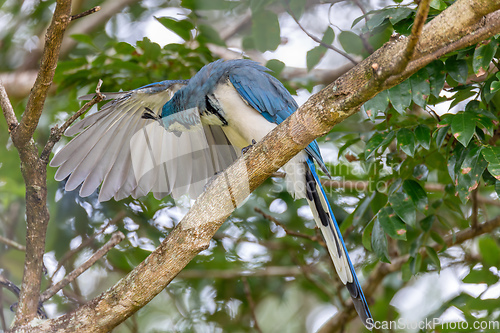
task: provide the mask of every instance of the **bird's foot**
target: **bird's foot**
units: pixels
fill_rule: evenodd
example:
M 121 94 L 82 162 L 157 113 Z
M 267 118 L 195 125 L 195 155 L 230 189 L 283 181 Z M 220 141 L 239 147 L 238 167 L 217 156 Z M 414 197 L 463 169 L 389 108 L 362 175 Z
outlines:
M 250 148 L 254 146 L 257 142 L 253 139 L 252 140 L 252 144 L 241 149 L 243 150 L 241 150 L 242 154 L 243 154 L 247 153 Z

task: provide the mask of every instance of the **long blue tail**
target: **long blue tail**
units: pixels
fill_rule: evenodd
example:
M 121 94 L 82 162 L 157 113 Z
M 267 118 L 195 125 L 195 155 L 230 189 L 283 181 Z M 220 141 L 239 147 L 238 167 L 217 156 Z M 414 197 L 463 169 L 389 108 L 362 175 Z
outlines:
M 318 178 L 313 160 L 310 156 L 307 161 L 306 176 L 306 197 L 315 218 L 315 220 L 322 233 L 331 257 L 339 277 L 346 286 L 350 293 L 355 309 L 366 327 L 370 330 L 369 321 L 372 317 L 367 303 L 349 256 L 341 234 L 333 213 L 329 204 L 324 190 Z

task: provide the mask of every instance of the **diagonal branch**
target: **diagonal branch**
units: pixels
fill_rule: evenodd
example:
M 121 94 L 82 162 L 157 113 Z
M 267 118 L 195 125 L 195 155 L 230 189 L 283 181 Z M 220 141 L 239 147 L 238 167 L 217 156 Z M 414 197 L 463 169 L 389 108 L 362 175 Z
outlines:
M 119 231 L 113 234 L 108 242 L 99 249 L 84 263 L 71 272 L 65 277 L 60 281 L 43 292 L 40 297 L 40 302 L 44 302 L 49 299 L 56 294 L 59 290 L 63 289 L 66 285 L 73 281 L 79 276 L 93 265 L 108 252 L 125 238 L 124 234 Z
M 6 244 L 6 245 L 11 247 L 20 251 L 25 251 L 26 249 L 26 247 L 12 240 L 7 238 L 0 235 L 0 242 Z
M 328 49 L 330 49 L 341 55 L 347 59 L 356 66 L 358 63 L 355 59 L 345 52 L 335 46 L 324 43 L 322 40 L 308 32 L 300 23 L 296 17 L 289 10 L 289 15 L 293 18 L 297 25 L 306 35 L 319 44 L 324 47 Z
M 59 128 L 57 125 L 52 128 L 49 138 L 40 156 L 41 160 L 48 164 L 50 154 L 54 146 L 60 139 L 63 134 L 72 123 L 91 108 L 94 105 L 102 101 L 105 97 L 100 91 L 101 86 L 103 82 L 99 79 L 96 89 L 96 95 L 90 101 L 86 103 L 74 114 Z
M 32 136 L 38 124 L 44 105 L 48 90 L 51 85 L 58 59 L 60 46 L 63 38 L 64 32 L 70 20 L 71 0 L 58 0 L 55 9 L 51 23 L 47 31 L 41 66 L 36 80 L 30 94 L 26 108 L 19 125 L 12 129 L 11 136 L 14 145 L 18 150 L 21 162 L 21 167 L 26 189 L 26 220 L 27 224 L 25 262 L 18 308 L 16 314 L 14 326 L 26 324 L 36 317 L 39 305 L 39 299 L 43 266 L 43 257 L 45 250 L 45 240 L 49 217 L 49 212 L 47 206 L 46 165 L 38 157 L 38 148 L 35 143 Z

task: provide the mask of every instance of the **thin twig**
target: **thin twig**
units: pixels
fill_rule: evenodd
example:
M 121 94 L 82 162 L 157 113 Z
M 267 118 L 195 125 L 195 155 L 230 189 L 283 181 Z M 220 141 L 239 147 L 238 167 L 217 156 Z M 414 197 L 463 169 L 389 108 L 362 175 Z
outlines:
M 254 321 L 254 327 L 256 331 L 262 333 L 262 331 L 259 326 L 255 311 L 255 304 L 251 295 L 251 291 L 250 286 L 246 277 L 242 277 L 242 281 L 244 285 L 244 291 L 248 301 L 252 317 Z
M 274 223 L 279 226 L 284 230 L 287 235 L 292 236 L 298 237 L 321 243 L 323 244 L 323 239 L 319 237 L 315 236 L 311 236 L 287 229 L 287 228 L 284 224 L 279 221 L 274 217 L 264 212 L 260 209 L 260 208 L 256 207 L 254 209 L 257 213 L 261 214 L 264 218 Z
M 101 86 L 103 82 L 100 78 L 96 88 L 96 95 L 90 101 L 86 103 L 59 128 L 56 124 L 52 129 L 48 140 L 39 158 L 47 164 L 51 152 L 54 146 L 60 139 L 63 134 L 70 125 L 77 119 L 86 112 L 94 105 L 100 102 L 105 99 L 105 95 L 103 95 L 100 91 Z
M 92 8 L 79 14 L 73 15 L 71 17 L 71 21 L 77 20 L 78 19 L 87 16 L 96 12 L 102 9 L 101 8 L 100 6 L 96 6 Z
M 9 98 L 2 81 L 0 79 L 0 105 L 3 111 L 4 116 L 7 121 L 9 133 L 10 132 L 19 125 L 18 121 Z
M 301 275 L 302 271 L 297 266 L 269 266 L 262 269 L 255 270 L 225 269 L 216 270 L 194 269 L 184 270 L 179 273 L 177 277 L 181 279 L 232 279 L 246 276 L 249 277 L 288 277 Z
M 500 24 L 500 12 L 496 11 L 486 16 L 486 23 L 481 27 L 453 42 L 438 49 L 434 52 L 422 56 L 417 59 L 412 61 L 406 66 L 406 70 L 402 71 L 398 74 L 392 76 L 386 80 L 383 86 L 388 88 L 393 86 L 397 82 L 401 82 L 403 78 L 408 77 L 408 73 L 413 73 L 424 66 L 433 61 L 439 59 L 450 52 L 464 48 L 479 42 L 489 37 L 492 31 L 498 31 Z
M 59 57 L 59 53 L 65 30 L 70 21 L 71 1 L 67 0 L 58 0 L 52 21 L 47 31 L 45 39 L 45 43 L 40 66 L 37 77 L 30 94 L 25 111 L 19 124 L 14 133 L 13 141 L 16 147 L 23 147 L 30 141 L 39 121 L 49 89 L 52 83 L 55 71 Z
M 10 291 L 19 299 L 20 293 L 20 288 L 16 286 L 16 285 L 1 274 L 0 275 L 0 287 L 6 288 Z M 41 302 L 38 304 L 38 308 L 37 312 L 39 316 L 43 319 L 47 319 L 48 317 L 45 312 L 43 308 L 43 304 Z M 17 301 L 16 303 L 15 303 L 11 305 L 12 312 L 13 310 L 14 312 L 18 305 Z
M 289 251 L 290 257 L 293 262 L 300 268 L 302 272 L 304 277 L 311 283 L 319 289 L 322 293 L 322 294 L 327 295 L 330 299 L 334 299 L 335 296 L 326 288 L 318 281 L 312 277 L 311 273 L 311 269 L 308 265 L 304 264 L 302 264 L 295 254 L 293 252 Z
M 108 227 L 114 225 L 123 219 L 126 215 L 125 211 L 120 211 L 114 218 L 107 222 L 105 226 L 103 227 L 97 232 L 90 237 L 86 239 L 76 248 L 67 252 L 58 262 L 58 264 L 51 277 L 52 279 L 62 266 L 63 266 L 64 262 L 87 246 L 98 236 L 104 233 Z
M 408 41 L 405 51 L 401 59 L 401 70 L 404 70 L 412 58 L 415 52 L 415 49 L 417 45 L 425 23 L 427 19 L 428 14 L 431 0 L 421 0 L 419 4 L 415 19 L 413 25 Z
M 20 251 L 26 251 L 26 247 L 14 241 L 0 235 L 0 242 L 6 244 L 6 245 L 11 247 Z
M 334 51 L 343 56 L 350 61 L 355 65 L 359 64 L 358 63 L 355 59 L 345 52 L 332 45 L 327 44 L 322 41 L 322 40 L 308 32 L 299 22 L 297 18 L 293 15 L 291 11 L 289 11 L 289 14 L 294 20 L 300 29 L 308 36 L 313 40 L 322 46 L 328 49 L 330 49 Z
M 64 278 L 60 281 L 43 292 L 40 297 L 40 301 L 44 302 L 54 296 L 57 292 L 63 288 L 69 283 L 74 280 L 80 275 L 88 269 L 98 260 L 103 257 L 106 253 L 123 240 L 126 236 L 121 232 L 119 231 L 114 233 L 109 241 L 92 255 L 87 261 L 77 268 L 71 272 Z

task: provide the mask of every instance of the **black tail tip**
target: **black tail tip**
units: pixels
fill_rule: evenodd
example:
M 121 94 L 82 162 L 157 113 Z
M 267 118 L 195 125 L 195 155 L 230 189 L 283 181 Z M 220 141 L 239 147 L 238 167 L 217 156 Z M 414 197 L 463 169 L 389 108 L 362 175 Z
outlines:
M 347 283 L 346 286 L 350 293 L 355 309 L 363 323 L 366 328 L 371 331 L 373 327 L 374 322 L 372 316 L 365 298 L 361 288 L 358 283 Z

